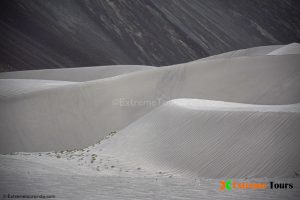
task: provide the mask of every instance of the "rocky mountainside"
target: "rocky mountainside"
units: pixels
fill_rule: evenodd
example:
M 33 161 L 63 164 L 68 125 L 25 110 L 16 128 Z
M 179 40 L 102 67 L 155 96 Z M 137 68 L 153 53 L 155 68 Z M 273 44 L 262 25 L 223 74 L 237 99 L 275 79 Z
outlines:
M 285 44 L 293 42 L 300 42 L 300 3 L 295 0 L 277 0 L 269 1 L 253 0 L 249 1 L 245 0 L 166 0 L 162 1 L 154 0 L 138 0 L 134 1 L 118 0 L 86 0 L 82 1 L 68 0 L 28 0 L 24 1 L 18 0 L 1 0 L 0 5 L 0 71 L 7 71 L 33 69 L 123 64 L 138 64 L 160 66 L 181 63 L 232 50 L 264 45 L 279 44 Z

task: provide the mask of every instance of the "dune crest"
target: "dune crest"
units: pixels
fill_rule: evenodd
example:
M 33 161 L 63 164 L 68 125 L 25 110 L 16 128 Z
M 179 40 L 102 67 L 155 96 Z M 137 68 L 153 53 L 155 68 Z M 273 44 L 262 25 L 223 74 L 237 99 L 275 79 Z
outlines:
M 4 73 L 1 80 L 0 109 L 1 132 L 0 139 L 0 152 L 4 153 L 19 151 L 42 151 L 61 150 L 86 147 L 105 137 L 109 132 L 121 130 L 155 108 L 172 99 L 185 98 L 205 99 L 250 104 L 273 105 L 295 104 L 300 102 L 300 88 L 299 84 L 300 74 L 300 59 L 298 55 L 264 55 L 268 52 L 273 50 L 273 47 L 255 48 L 251 50 L 241 50 L 245 53 L 258 51 L 256 56 L 229 57 L 207 60 L 200 60 L 188 63 L 158 68 L 138 66 L 126 66 L 89 68 L 71 69 L 43 70 L 20 72 Z M 55 77 L 61 81 L 70 80 L 69 73 L 74 75 L 76 83 L 58 82 L 32 80 L 27 79 L 15 80 L 19 78 L 26 78 L 34 79 Z M 102 73 L 112 75 L 112 76 L 94 80 L 91 76 L 96 77 L 103 77 Z M 7 80 L 9 73 L 14 80 Z M 114 70 L 115 75 L 109 73 Z M 53 87 L 48 87 L 50 82 Z M 84 80 L 89 81 L 78 82 Z

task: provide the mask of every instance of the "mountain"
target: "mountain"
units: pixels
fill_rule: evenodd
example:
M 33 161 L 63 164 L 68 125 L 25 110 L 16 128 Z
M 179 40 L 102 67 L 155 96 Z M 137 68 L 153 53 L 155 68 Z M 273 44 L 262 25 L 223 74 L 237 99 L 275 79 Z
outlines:
M 162 66 L 186 62 L 232 50 L 264 45 L 279 44 L 285 44 L 293 42 L 300 42 L 300 20 L 299 15 L 300 11 L 299 0 L 275 0 L 271 1 L 251 0 L 230 0 L 226 1 L 220 0 L 166 0 L 162 1 L 152 0 L 139 0 L 133 1 L 119 0 L 115 1 L 109 0 L 87 0 L 83 1 L 67 0 L 25 0 L 1 0 L 0 5 L 0 32 L 0 71 L 7 71 L 52 68 L 60 68 L 85 66 L 113 65 L 118 64 Z

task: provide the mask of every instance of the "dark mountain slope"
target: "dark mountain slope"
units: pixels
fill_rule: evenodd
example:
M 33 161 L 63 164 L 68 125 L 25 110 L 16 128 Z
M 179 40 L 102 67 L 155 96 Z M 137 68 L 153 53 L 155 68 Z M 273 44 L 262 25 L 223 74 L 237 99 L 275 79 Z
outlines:
M 262 45 L 283 44 L 294 42 L 300 42 L 300 7 L 297 0 L 268 0 L 264 1 L 258 0 L 168 0 L 161 1 L 155 0 L 65 0 L 1 0 L 0 5 L 0 70 L 5 71 L 15 70 L 102 65 L 119 64 L 139 64 L 160 66 L 186 62 L 207 56 L 232 50 Z

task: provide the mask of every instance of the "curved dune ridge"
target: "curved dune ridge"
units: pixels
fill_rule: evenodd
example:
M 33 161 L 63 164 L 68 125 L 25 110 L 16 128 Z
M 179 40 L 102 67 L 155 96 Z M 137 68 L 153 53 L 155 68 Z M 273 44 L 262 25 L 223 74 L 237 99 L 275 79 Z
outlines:
M 267 54 L 270 55 L 279 55 L 294 54 L 300 54 L 300 45 L 297 43 L 291 43 L 293 44 L 285 45 Z
M 54 88 L 72 84 L 76 83 L 75 82 L 63 81 L 43 80 L 22 79 L 0 79 L 0 99 L 11 98 L 24 95 L 29 94 L 32 92 L 42 91 L 50 88 Z
M 74 83 L 66 82 L 55 82 L 55 87 L 48 87 L 50 82 L 41 81 L 37 86 L 32 86 L 38 80 L 0 80 L 6 82 L 1 86 L 0 111 L 1 130 L 0 141 L 0 152 L 4 153 L 18 151 L 47 151 L 86 147 L 103 138 L 112 131 L 120 130 L 162 104 L 169 100 L 180 98 L 208 99 L 213 100 L 251 104 L 274 105 L 294 104 L 300 102 L 300 70 L 299 66 L 300 60 L 299 55 L 264 55 L 267 53 L 273 51 L 274 47 L 263 47 L 269 50 L 262 53 L 261 48 L 257 48 L 248 51 L 254 53 L 255 49 L 259 51 L 255 56 L 225 57 L 219 59 L 203 60 L 194 61 L 189 63 L 158 68 L 140 67 L 147 70 L 134 70 L 130 73 L 115 73 L 118 75 L 95 80 L 89 76 L 89 69 L 83 69 L 81 76 L 76 69 L 65 69 L 62 77 L 58 78 L 61 69 L 51 70 L 57 79 L 78 81 L 88 79 L 88 81 Z M 38 79 L 50 75 L 42 70 L 38 70 L 41 76 L 35 76 L 38 71 L 25 73 L 31 79 Z M 76 71 L 76 79 L 70 79 L 67 75 L 69 71 Z M 12 79 L 14 74 L 18 78 L 23 77 L 21 72 L 11 72 Z M 103 76 L 96 73 L 92 77 Z M 8 77 L 6 72 L 2 77 Z M 111 70 L 108 67 L 102 69 Z
M 238 178 L 253 177 L 279 177 L 294 176 L 300 169 L 300 162 L 299 158 L 300 154 L 299 146 L 300 142 L 300 104 L 279 106 L 275 105 L 270 106 L 241 104 L 192 99 L 177 99 L 168 102 L 133 123 L 108 140 L 104 141 L 98 148 L 104 154 L 112 155 L 131 166 L 138 166 L 148 171 L 159 171 L 185 175 L 193 177 L 197 176 L 211 178 L 234 177 Z
M 0 73 L 0 79 L 31 79 L 52 80 L 67 81 L 76 82 L 80 82 L 93 80 L 106 78 L 115 76 L 132 72 L 150 69 L 152 68 L 151 66 L 131 65 L 115 65 L 111 66 L 97 66 L 89 67 L 67 68 L 50 69 L 36 70 L 30 70 L 24 71 L 10 72 Z
M 260 46 L 251 48 L 236 50 L 224 53 L 211 56 L 201 59 L 203 60 L 220 59 L 225 58 L 242 57 L 246 57 L 263 55 L 267 55 L 275 50 L 279 49 L 282 47 L 287 46 L 285 45 L 271 45 L 269 46 Z

